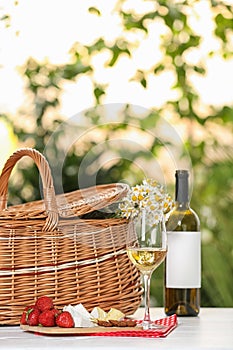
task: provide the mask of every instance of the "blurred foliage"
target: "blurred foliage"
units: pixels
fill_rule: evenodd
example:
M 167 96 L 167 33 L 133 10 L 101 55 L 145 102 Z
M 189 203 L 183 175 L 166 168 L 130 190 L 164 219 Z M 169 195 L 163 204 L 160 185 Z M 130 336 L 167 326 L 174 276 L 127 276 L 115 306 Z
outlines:
M 91 125 L 100 125 L 102 132 L 102 142 L 108 142 L 114 133 L 127 131 L 133 123 L 140 130 L 149 130 L 155 128 L 161 116 L 168 111 L 188 125 L 186 143 L 192 162 L 195 182 L 192 197 L 192 206 L 199 214 L 202 225 L 202 252 L 203 262 L 202 285 L 202 306 L 233 306 L 233 287 L 232 283 L 233 269 L 233 242 L 230 235 L 233 230 L 232 210 L 233 190 L 232 144 L 225 142 L 229 134 L 233 133 L 233 106 L 224 106 L 220 107 L 208 106 L 208 112 L 204 115 L 199 113 L 200 96 L 191 83 L 189 77 L 193 73 L 201 76 L 205 75 L 205 63 L 201 60 L 195 64 L 188 63 L 185 54 L 192 48 L 200 48 L 203 38 L 195 33 L 189 23 L 188 12 L 197 1 L 188 1 L 157 0 L 154 11 L 140 14 L 131 9 L 126 11 L 123 6 L 125 1 L 118 1 L 116 11 L 121 18 L 122 34 L 111 46 L 103 37 L 99 38 L 91 45 L 84 45 L 78 42 L 73 45 L 70 52 L 71 57 L 70 62 L 63 65 L 52 65 L 49 61 L 39 62 L 30 57 L 20 71 L 26 82 L 26 89 L 31 99 L 32 111 L 22 111 L 19 120 L 11 120 L 21 145 L 34 147 L 43 153 L 51 139 L 52 134 L 54 144 L 47 148 L 49 157 L 54 162 L 53 167 L 56 171 L 57 148 L 62 144 L 65 125 L 64 118 L 56 113 L 63 90 L 63 83 L 67 81 L 77 81 L 79 77 L 88 76 L 92 83 L 96 107 L 85 112 L 85 124 L 72 127 L 74 133 L 81 130 L 85 131 Z M 162 59 L 147 71 L 140 68 L 133 79 L 146 89 L 149 73 L 156 75 L 171 69 L 176 76 L 174 88 L 179 92 L 178 97 L 168 101 L 159 109 L 150 112 L 142 118 L 135 116 L 127 105 L 121 113 L 119 123 L 104 124 L 99 106 L 104 103 L 106 87 L 96 82 L 91 59 L 96 52 L 106 50 L 111 54 L 106 69 L 115 65 L 121 55 L 132 56 L 135 43 L 127 40 L 125 33 L 138 31 L 147 35 L 149 24 L 158 19 L 168 28 L 161 40 Z M 67 153 L 62 171 L 62 181 L 65 192 L 77 189 L 77 173 L 86 153 L 88 153 L 88 163 L 86 167 L 81 167 L 81 178 L 85 178 L 87 186 L 90 175 L 88 171 L 91 164 L 99 165 L 106 150 L 101 148 L 99 139 L 87 137 L 82 141 L 82 148 L 74 144 Z M 147 152 L 136 153 L 127 157 L 125 148 L 116 148 L 109 143 L 108 151 L 112 151 L 116 155 L 114 163 L 106 168 L 100 168 L 97 178 L 97 183 L 117 182 L 122 178 L 132 184 L 141 181 L 143 173 L 133 167 L 136 160 L 147 157 Z M 214 24 L 214 34 L 218 39 L 219 47 L 217 52 L 211 51 L 209 55 L 221 54 L 224 59 L 231 57 L 233 52 L 231 45 L 233 25 L 233 8 L 222 1 L 206 0 L 211 6 Z M 10 184 L 10 200 L 14 203 L 40 198 L 37 176 L 33 164 L 28 164 L 27 168 L 19 165 L 17 172 L 17 179 Z M 163 267 L 160 267 L 152 280 L 152 289 L 154 305 L 163 305 Z M 150 154 L 157 155 L 162 146 L 156 138 L 150 145 Z M 101 11 L 96 7 L 90 7 L 89 12 L 94 16 L 101 16 Z M 21 192 L 22 183 L 32 191 Z M 197 129 L 204 135 L 200 138 L 194 137 Z M 30 127 L 25 126 L 24 120 L 30 120 Z M 55 187 L 58 186 L 59 177 L 55 176 Z

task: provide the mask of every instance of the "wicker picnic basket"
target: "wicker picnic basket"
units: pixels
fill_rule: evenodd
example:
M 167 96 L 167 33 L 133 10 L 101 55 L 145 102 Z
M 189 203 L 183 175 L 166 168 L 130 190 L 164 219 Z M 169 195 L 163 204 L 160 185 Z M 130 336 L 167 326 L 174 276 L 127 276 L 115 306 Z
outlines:
M 115 184 L 95 186 L 61 195 L 55 195 L 51 173 L 48 162 L 42 154 L 32 148 L 22 148 L 13 153 L 6 162 L 0 177 L 0 324 L 18 325 L 24 306 L 31 305 L 39 296 L 46 295 L 52 297 L 55 305 L 59 308 L 69 304 L 75 305 L 81 302 L 89 311 L 97 305 L 107 311 L 112 307 L 118 308 L 127 315 L 136 311 L 140 304 L 142 292 L 139 273 L 129 260 L 125 248 L 125 241 L 127 230 L 133 230 L 133 225 L 125 220 L 116 218 L 100 219 L 83 218 L 86 214 L 103 208 L 120 200 L 128 191 L 127 185 L 121 184 Z M 32 158 L 37 166 L 41 177 L 44 199 L 24 204 L 7 207 L 8 181 L 13 167 L 24 155 Z

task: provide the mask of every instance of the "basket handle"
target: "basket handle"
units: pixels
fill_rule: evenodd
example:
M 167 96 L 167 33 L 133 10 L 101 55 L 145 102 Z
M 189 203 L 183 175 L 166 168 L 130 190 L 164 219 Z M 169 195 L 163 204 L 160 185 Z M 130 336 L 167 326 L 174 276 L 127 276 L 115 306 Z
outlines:
M 48 162 L 42 154 L 36 150 L 31 148 L 21 148 L 16 151 L 9 157 L 4 166 L 2 172 L 0 176 L 0 210 L 7 209 L 7 204 L 8 184 L 9 178 L 13 168 L 16 163 L 24 156 L 28 156 L 32 158 L 37 166 L 42 180 L 45 208 L 48 215 L 43 228 L 44 231 L 51 231 L 55 230 L 58 225 L 59 216 L 58 211 L 52 177 L 50 168 Z

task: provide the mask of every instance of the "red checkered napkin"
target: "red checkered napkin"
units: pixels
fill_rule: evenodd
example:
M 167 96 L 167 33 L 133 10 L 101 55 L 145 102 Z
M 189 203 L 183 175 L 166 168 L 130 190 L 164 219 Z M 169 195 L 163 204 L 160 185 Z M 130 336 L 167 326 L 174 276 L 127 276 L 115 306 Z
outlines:
M 142 337 L 155 338 L 166 337 L 172 330 L 176 328 L 178 324 L 177 317 L 175 314 L 168 317 L 157 320 L 153 323 L 164 326 L 165 327 L 161 329 L 149 330 L 144 330 L 138 329 L 132 330 L 118 330 L 110 332 L 101 332 L 88 334 L 88 335 L 95 336 L 104 336 L 125 337 Z M 138 320 L 138 324 L 142 323 Z

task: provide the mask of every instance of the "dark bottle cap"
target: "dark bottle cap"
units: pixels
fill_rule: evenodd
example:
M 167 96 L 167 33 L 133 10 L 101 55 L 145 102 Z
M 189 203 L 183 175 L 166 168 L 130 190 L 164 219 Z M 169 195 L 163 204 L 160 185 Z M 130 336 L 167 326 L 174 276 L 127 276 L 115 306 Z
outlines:
M 176 181 L 176 190 L 175 197 L 177 202 L 180 203 L 188 203 L 189 201 L 189 193 L 188 183 L 189 171 L 187 170 L 176 170 L 176 175 L 175 173 Z
M 178 169 L 180 170 L 176 170 L 176 175 L 175 173 L 176 177 L 178 176 L 181 177 L 189 177 L 189 171 L 187 170 L 181 169 L 183 170 Z

